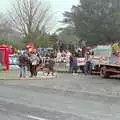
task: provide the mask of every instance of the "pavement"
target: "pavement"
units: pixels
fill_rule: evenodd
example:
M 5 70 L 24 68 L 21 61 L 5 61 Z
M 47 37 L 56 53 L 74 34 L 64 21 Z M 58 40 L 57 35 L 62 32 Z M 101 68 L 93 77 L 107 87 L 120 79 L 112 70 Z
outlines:
M 0 80 L 20 80 L 19 74 L 19 70 L 16 66 L 16 68 L 13 67 L 13 70 L 11 67 L 11 70 L 7 72 L 6 71 L 2 72 L 0 72 Z M 55 68 L 57 72 L 64 73 L 68 73 L 69 67 L 65 67 L 65 64 L 56 64 Z M 49 76 L 43 75 L 42 71 L 41 73 L 39 73 L 37 78 L 36 79 L 50 78 L 54 78 L 54 76 Z M 30 73 L 28 73 L 29 75 L 27 76 L 30 76 Z
M 19 72 L 17 71 L 7 71 L 9 72 L 4 71 L 2 72 L 0 72 L 0 80 L 11 80 L 20 79 L 19 76 Z
M 86 76 L 82 74 L 75 75 L 69 74 L 62 74 L 58 73 L 56 78 L 45 80 L 27 80 L 19 81 L 21 80 L 14 81 L 16 80 L 6 81 L 0 81 L 0 119 L 3 120 L 120 120 L 120 101 L 119 103 L 120 97 L 120 80 L 112 78 L 113 79 L 102 79 L 98 76 Z
M 10 71 L 6 72 L 0 72 L 0 80 L 21 80 L 19 76 L 19 71 Z M 39 72 L 36 78 L 32 78 L 28 77 L 30 76 L 30 74 L 29 72 L 27 76 L 29 76 L 25 79 L 22 80 L 30 80 L 37 79 L 35 80 L 49 79 L 57 77 L 55 76 L 50 75 L 48 77 L 45 73 L 45 75 L 43 75 L 43 72 Z

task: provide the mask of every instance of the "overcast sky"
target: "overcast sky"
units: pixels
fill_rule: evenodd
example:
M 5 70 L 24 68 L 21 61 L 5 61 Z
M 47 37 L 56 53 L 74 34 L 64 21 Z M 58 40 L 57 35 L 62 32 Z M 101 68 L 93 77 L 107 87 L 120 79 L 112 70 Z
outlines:
M 54 25 L 54 29 L 55 29 L 61 26 L 62 25 L 58 22 L 56 21 L 59 21 L 63 19 L 63 17 L 62 13 L 65 11 L 69 11 L 72 6 L 72 5 L 76 5 L 77 4 L 79 0 L 47 0 L 51 5 L 52 10 L 53 14 L 53 19 L 54 17 L 53 21 Z M 9 3 L 15 1 L 16 0 L 0 0 L 0 9 L 3 13 L 4 12 L 8 9 L 9 9 L 11 4 Z

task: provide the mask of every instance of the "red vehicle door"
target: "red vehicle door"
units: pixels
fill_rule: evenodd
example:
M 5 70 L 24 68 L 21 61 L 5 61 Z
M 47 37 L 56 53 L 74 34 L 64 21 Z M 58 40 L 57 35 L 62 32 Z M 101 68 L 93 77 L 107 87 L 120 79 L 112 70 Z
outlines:
M 1 46 L 0 47 L 0 63 L 3 67 L 4 65 L 3 69 L 4 71 L 8 71 L 9 69 L 9 49 L 8 48 L 10 47 L 3 45 Z

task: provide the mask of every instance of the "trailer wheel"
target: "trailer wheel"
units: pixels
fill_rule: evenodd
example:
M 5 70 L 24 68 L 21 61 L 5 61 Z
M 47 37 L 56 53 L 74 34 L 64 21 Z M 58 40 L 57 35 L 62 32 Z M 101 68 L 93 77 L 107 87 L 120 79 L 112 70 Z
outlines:
M 104 65 L 102 68 L 101 66 L 100 72 L 100 76 L 103 78 L 109 78 L 109 74 L 107 73 L 107 69 Z

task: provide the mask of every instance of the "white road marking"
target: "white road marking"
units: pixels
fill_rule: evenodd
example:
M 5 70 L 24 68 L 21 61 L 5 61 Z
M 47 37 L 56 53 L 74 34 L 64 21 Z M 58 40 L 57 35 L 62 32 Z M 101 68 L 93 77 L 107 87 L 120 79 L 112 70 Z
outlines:
M 25 117 L 30 118 L 36 120 L 46 120 L 48 119 L 41 118 L 36 116 L 28 115 Z
M 49 120 L 47 119 L 35 116 L 29 115 L 20 114 L 21 116 L 29 118 L 35 120 Z M 0 108 L 0 111 L 7 112 L 8 112 L 10 111 L 4 108 Z M 16 113 L 18 113 L 17 111 Z
M 7 112 L 8 112 L 8 110 L 4 108 L 0 108 L 0 111 Z

